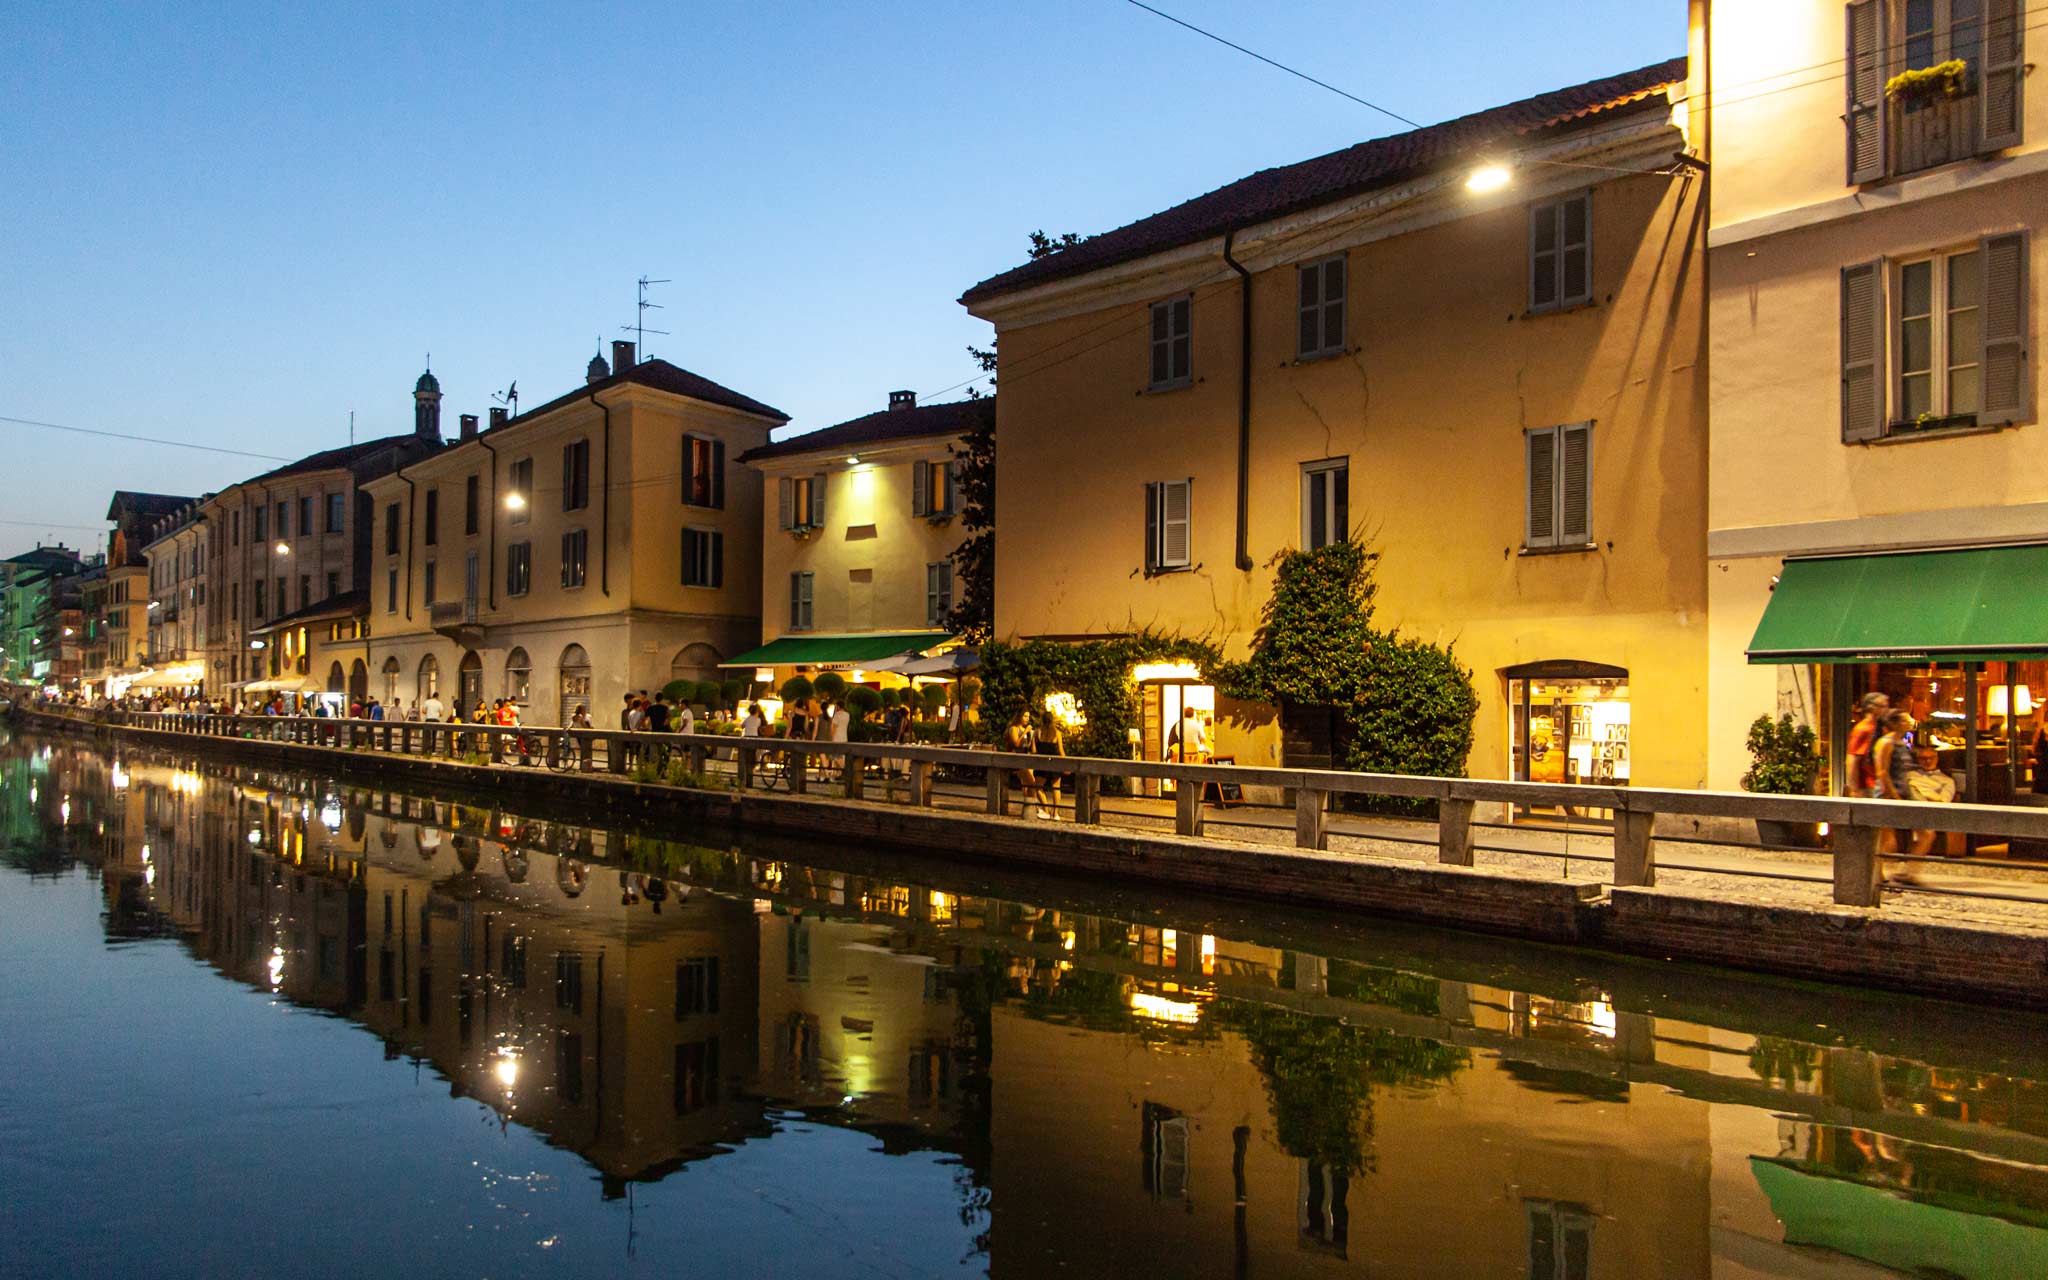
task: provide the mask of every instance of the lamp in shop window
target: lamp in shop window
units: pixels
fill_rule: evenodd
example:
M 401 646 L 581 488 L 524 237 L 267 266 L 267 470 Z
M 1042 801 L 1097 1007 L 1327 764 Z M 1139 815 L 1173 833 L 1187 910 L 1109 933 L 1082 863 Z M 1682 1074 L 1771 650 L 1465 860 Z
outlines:
M 1986 709 L 1989 715 L 2009 720 L 2014 715 L 2028 715 L 2036 708 L 2027 684 L 2004 685 L 2000 684 L 1989 687 Z

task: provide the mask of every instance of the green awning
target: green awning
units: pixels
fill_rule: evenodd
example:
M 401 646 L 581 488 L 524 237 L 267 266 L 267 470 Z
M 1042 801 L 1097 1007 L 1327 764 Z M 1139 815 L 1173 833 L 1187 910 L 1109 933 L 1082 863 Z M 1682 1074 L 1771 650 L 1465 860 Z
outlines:
M 857 665 L 915 652 L 920 653 L 950 640 L 948 633 L 928 631 L 911 633 L 868 633 L 849 635 L 787 635 L 719 664 L 723 668 L 745 668 L 794 665 L 825 666 Z
M 1938 1275 L 1990 1280 L 2048 1275 L 2048 1231 L 2024 1221 L 2018 1207 L 1965 1198 L 1950 1206 L 1845 1179 L 1808 1172 L 1765 1157 L 1751 1156 L 1750 1170 L 1784 1228 L 1786 1244 L 1825 1248 L 1910 1275 Z
M 2048 545 L 2016 546 L 1788 560 L 1747 651 L 1751 663 L 1928 662 L 2023 660 L 2048 656 Z

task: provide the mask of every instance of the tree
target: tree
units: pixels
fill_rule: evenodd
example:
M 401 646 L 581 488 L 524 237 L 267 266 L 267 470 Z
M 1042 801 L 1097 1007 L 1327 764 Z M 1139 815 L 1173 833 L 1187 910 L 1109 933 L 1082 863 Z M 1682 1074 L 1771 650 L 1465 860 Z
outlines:
M 958 490 L 962 502 L 961 521 L 967 536 L 951 555 L 955 570 L 955 603 L 944 621 L 948 629 L 977 645 L 991 637 L 994 618 L 996 489 L 995 423 L 992 416 L 966 434 L 949 450 L 958 464 Z M 1081 236 L 1069 231 L 1053 238 L 1038 228 L 1029 233 L 1028 260 L 1036 261 L 1082 243 Z M 970 345 L 966 348 L 993 391 L 999 362 L 995 345 L 984 349 Z M 980 399 L 989 394 L 973 383 L 965 389 L 968 399 Z

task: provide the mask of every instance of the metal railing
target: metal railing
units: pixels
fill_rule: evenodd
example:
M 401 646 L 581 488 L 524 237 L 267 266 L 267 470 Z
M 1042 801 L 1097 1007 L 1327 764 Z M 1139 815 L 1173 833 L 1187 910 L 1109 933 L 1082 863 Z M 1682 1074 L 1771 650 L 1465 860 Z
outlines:
M 1059 806 L 1076 824 L 1105 826 L 1112 814 L 1104 798 L 1146 782 L 1172 784 L 1172 831 L 1200 838 L 1210 826 L 1238 826 L 1204 798 L 1229 788 L 1271 788 L 1293 796 L 1293 846 L 1309 851 L 1330 848 L 1332 801 L 1342 796 L 1428 801 L 1437 811 L 1434 838 L 1374 834 L 1368 839 L 1432 845 L 1439 865 L 1472 868 L 1478 851 L 1557 858 L 1557 853 L 1481 842 L 1481 833 L 1506 824 L 1474 820 L 1479 804 L 1611 813 L 1611 854 L 1565 851 L 1568 860 L 1612 865 L 1604 882 L 1619 887 L 1656 886 L 1660 817 L 1668 828 L 1690 820 L 1745 820 L 1823 826 L 1830 834 L 1827 875 L 1671 863 L 1671 870 L 1829 884 L 1833 903 L 1866 908 L 1881 905 L 1884 864 L 1948 863 L 1949 859 L 1881 851 L 1885 831 L 1926 831 L 2048 843 L 2048 809 L 1507 781 L 1023 754 L 981 748 L 790 740 L 779 738 L 366 719 L 72 710 L 73 718 L 161 731 L 625 776 L 644 782 L 750 792 L 764 787 L 929 808 L 970 806 L 988 815 L 1009 816 L 1014 803 L 1028 811 L 1052 789 L 1033 786 L 1032 779 L 1055 778 L 1070 799 Z M 2047 903 L 2048 898 L 1936 888 L 1934 894 Z M 1669 843 L 1767 848 L 1745 842 L 1665 835 Z M 2009 860 L 2002 864 L 2023 873 L 2048 871 L 2048 862 Z M 1125 809 L 1118 816 L 1159 821 L 1167 816 Z M 941 776 L 952 788 L 941 802 Z M 675 763 L 687 777 L 670 780 Z

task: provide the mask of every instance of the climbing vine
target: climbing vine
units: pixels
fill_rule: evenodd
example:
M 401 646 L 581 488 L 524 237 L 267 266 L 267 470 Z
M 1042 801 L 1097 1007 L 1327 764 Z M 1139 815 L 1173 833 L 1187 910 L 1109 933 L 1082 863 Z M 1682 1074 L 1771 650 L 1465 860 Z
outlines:
M 1127 759 L 1130 754 L 1128 731 L 1140 724 L 1142 705 L 1139 689 L 1131 677 L 1132 668 L 1140 663 L 1188 661 L 1207 671 L 1220 663 L 1219 649 L 1206 641 L 1146 634 L 1077 643 L 1030 641 L 1015 644 L 995 642 L 982 646 L 980 672 L 983 682 L 980 725 L 982 736 L 996 741 L 1019 708 L 1043 709 L 1048 694 L 1071 694 L 1086 724 L 1067 733 L 1065 745 L 1068 754 Z

